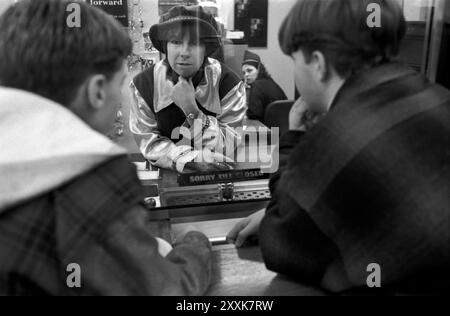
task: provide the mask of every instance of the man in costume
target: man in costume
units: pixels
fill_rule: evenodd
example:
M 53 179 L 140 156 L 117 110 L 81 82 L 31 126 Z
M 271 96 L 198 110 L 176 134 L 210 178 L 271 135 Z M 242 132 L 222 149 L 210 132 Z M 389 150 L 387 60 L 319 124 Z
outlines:
M 214 17 L 206 12 L 199 6 L 176 6 L 163 15 L 159 24 L 153 25 L 150 29 L 150 36 L 155 47 L 167 57 L 135 77 L 131 86 L 134 98 L 130 119 L 130 128 L 144 157 L 154 165 L 163 168 L 173 169 L 182 172 L 188 167 L 198 170 L 222 169 L 228 166 L 220 163 L 233 161 L 235 150 L 241 142 L 241 134 L 239 130 L 246 112 L 245 86 L 229 68 L 219 61 L 208 57 L 221 47 L 221 37 Z M 180 132 L 180 128 L 188 132 Z

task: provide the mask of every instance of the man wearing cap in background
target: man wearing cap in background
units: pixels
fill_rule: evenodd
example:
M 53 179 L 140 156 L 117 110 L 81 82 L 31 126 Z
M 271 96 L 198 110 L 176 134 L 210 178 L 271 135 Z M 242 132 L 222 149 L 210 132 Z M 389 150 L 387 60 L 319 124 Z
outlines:
M 258 120 L 264 124 L 264 119 L 265 111 L 268 105 L 275 101 L 287 100 L 287 98 L 284 92 L 278 84 L 273 79 L 262 62 L 259 55 L 247 50 L 244 55 L 244 59 L 242 63 L 242 70 L 247 90 L 247 107 L 248 105 L 247 116 L 249 119 Z
M 241 136 L 236 128 L 241 127 L 246 110 L 245 93 L 245 86 L 230 69 L 218 61 L 208 57 L 221 46 L 220 36 L 215 19 L 198 6 L 177 6 L 161 17 L 160 23 L 150 27 L 150 37 L 156 48 L 167 56 L 164 59 L 135 77 L 131 85 L 134 99 L 130 116 L 130 128 L 144 157 L 157 167 L 175 169 L 181 172 L 187 167 L 197 170 L 221 169 L 226 166 L 219 163 L 231 160 L 224 157 L 233 158 L 236 147 L 240 144 Z M 178 131 L 183 127 L 189 129 L 190 133 L 187 138 L 181 138 Z
M 208 239 L 200 232 L 189 232 L 176 237 L 179 241 L 172 251 L 152 236 L 147 225 L 148 213 L 143 203 L 145 196 L 134 165 L 127 159 L 127 152 L 104 136 L 112 127 L 126 77 L 126 58 L 131 52 L 132 45 L 127 33 L 112 17 L 82 1 L 46 0 L 23 0 L 10 7 L 0 18 L 0 144 L 0 295 L 202 295 L 208 287 L 211 273 L 211 251 Z M 79 5 L 82 17 L 82 28 L 71 28 L 66 25 L 67 6 L 75 3 Z

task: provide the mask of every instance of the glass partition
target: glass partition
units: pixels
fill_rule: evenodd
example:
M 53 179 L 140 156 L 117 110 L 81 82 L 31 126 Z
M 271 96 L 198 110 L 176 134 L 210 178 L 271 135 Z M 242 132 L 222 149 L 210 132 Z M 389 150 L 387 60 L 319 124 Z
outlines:
M 295 3 L 295 0 L 267 0 L 256 10 L 256 5 L 261 0 L 168 1 L 162 0 L 129 0 L 130 33 L 134 42 L 134 55 L 129 58 L 130 82 L 134 76 L 155 64 L 164 60 L 167 57 L 156 49 L 149 36 L 149 28 L 160 20 L 159 14 L 167 11 L 176 4 L 191 4 L 195 2 L 213 15 L 219 27 L 222 45 L 220 55 L 214 55 L 244 83 L 247 84 L 242 65 L 248 50 L 256 54 L 272 78 L 286 95 L 278 111 L 270 112 L 281 117 L 275 119 L 278 124 L 266 123 L 263 116 L 261 120 L 245 117 L 238 129 L 243 141 L 236 147 L 232 157 L 232 162 L 226 164 L 226 170 L 191 170 L 187 168 L 181 172 L 168 168 L 158 168 L 144 159 L 129 128 L 129 119 L 130 107 L 133 101 L 130 90 L 124 91 L 124 101 L 119 117 L 123 123 L 123 131 L 116 138 L 117 142 L 127 148 L 133 161 L 137 164 L 140 178 L 146 184 L 149 206 L 154 208 L 198 206 L 243 201 L 267 201 L 271 198 L 268 186 L 268 178 L 278 168 L 278 157 L 275 149 L 280 137 L 280 131 L 287 130 L 289 108 L 295 97 L 294 76 L 291 59 L 282 53 L 278 43 L 278 30 L 284 18 Z M 408 23 L 408 30 L 400 54 L 398 58 L 420 72 L 427 73 L 431 53 L 430 44 L 433 27 L 434 1 L 422 0 L 399 0 Z M 252 93 L 250 84 L 247 89 L 247 105 L 251 105 L 248 96 Z

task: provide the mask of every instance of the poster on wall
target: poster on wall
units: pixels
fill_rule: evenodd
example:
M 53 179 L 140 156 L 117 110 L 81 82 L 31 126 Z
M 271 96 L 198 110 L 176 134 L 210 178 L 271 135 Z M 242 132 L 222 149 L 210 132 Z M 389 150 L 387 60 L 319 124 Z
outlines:
M 128 27 L 128 0 L 87 0 L 87 2 L 94 6 L 99 8 L 111 15 L 119 21 L 124 27 Z
M 181 5 L 186 6 L 197 5 L 199 1 L 195 0 L 159 0 L 159 16 L 160 16 L 168 12 L 172 7 Z
M 268 0 L 235 0 L 235 29 L 244 32 L 246 41 L 247 41 L 249 47 L 267 47 L 268 14 Z

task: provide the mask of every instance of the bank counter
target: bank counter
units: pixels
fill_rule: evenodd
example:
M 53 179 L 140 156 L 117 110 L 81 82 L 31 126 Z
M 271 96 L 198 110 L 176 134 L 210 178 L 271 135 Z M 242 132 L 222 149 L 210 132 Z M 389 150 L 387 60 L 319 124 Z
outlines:
M 237 149 L 237 154 L 241 153 L 246 159 L 239 159 L 231 171 L 210 172 L 186 174 L 179 174 L 175 171 L 155 168 L 148 163 L 140 153 L 131 153 L 130 158 L 137 166 L 139 176 L 145 188 L 146 196 L 146 203 L 150 216 L 149 229 L 154 235 L 171 242 L 178 232 L 189 226 L 195 226 L 209 238 L 213 246 L 213 270 L 212 283 L 207 295 L 222 296 L 257 296 L 320 295 L 327 294 L 319 289 L 301 284 L 272 272 L 266 269 L 259 247 L 255 245 L 237 249 L 226 241 L 226 235 L 240 219 L 266 207 L 270 200 L 270 192 L 268 186 L 270 174 L 264 172 L 262 166 L 267 165 L 268 159 L 276 145 L 278 138 L 260 123 L 253 121 L 248 121 L 244 133 L 245 142 Z

